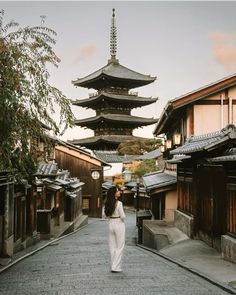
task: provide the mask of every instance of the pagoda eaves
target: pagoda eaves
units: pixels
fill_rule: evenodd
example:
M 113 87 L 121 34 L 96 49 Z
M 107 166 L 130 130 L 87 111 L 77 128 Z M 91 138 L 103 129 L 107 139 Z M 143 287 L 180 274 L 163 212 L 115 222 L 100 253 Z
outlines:
M 70 140 L 69 143 L 76 145 L 85 146 L 92 149 L 97 150 L 110 150 L 117 149 L 120 143 L 128 141 L 139 140 L 145 140 L 146 138 L 139 137 L 135 136 L 123 135 L 102 135 L 100 136 L 95 136 L 87 138 Z
M 136 128 L 140 126 L 145 126 L 157 123 L 158 119 L 148 118 L 139 117 L 135 116 L 118 114 L 100 114 L 100 115 L 92 117 L 79 120 L 75 120 L 75 125 L 77 125 L 83 127 L 87 127 L 94 130 L 98 128 L 98 124 L 103 124 L 107 122 L 111 124 L 113 123 L 117 125 L 121 126 L 125 125 L 127 128 L 127 125 L 131 126 L 134 128 Z
M 144 106 L 154 103 L 158 100 L 158 98 L 146 97 L 140 97 L 136 95 L 129 94 L 127 95 L 119 94 L 115 94 L 102 91 L 103 92 L 101 92 L 90 97 L 85 99 L 73 101 L 72 104 L 78 106 L 90 108 L 95 110 L 100 106 L 104 105 L 107 101 L 108 103 L 112 102 L 114 106 L 114 104 L 120 104 L 120 103 L 125 107 L 129 106 L 127 107 L 134 108 Z
M 151 83 L 155 81 L 157 77 L 152 77 L 149 75 L 144 75 L 129 69 L 121 65 L 116 61 L 111 61 L 105 66 L 91 74 L 83 78 L 72 81 L 73 85 L 87 88 L 91 88 L 99 90 L 107 87 L 107 85 L 115 87 L 130 89 L 143 86 Z

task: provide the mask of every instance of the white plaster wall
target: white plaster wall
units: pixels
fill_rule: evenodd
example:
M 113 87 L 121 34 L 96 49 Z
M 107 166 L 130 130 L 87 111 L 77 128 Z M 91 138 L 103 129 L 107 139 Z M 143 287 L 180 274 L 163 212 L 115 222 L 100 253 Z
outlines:
M 121 174 L 122 173 L 123 163 L 108 163 L 113 166 L 111 168 L 107 167 L 104 167 L 104 177 L 110 176 L 114 176 L 118 174 Z
M 175 190 L 171 191 L 167 191 L 166 193 L 165 206 L 165 220 L 169 222 L 175 221 L 174 220 L 174 211 L 176 210 L 177 206 L 177 191 Z
M 221 125 L 221 106 L 219 105 L 195 105 L 194 108 L 194 135 L 200 135 L 220 130 L 222 128 Z

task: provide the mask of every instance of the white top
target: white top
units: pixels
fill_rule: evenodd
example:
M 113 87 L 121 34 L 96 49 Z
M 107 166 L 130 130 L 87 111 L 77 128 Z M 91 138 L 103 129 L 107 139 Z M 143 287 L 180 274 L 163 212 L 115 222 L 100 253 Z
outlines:
M 123 203 L 120 201 L 118 201 L 117 200 L 115 209 L 112 215 L 110 216 L 113 217 L 120 217 L 122 221 L 123 220 L 125 219 L 125 214 L 123 208 Z
M 112 215 L 110 216 L 113 217 L 120 217 L 123 222 L 125 218 L 126 217 L 124 211 L 123 207 L 123 203 L 122 202 L 117 200 L 115 209 Z M 108 218 L 109 220 L 109 217 L 106 217 L 104 210 L 105 208 L 103 207 L 102 217 L 104 218 Z

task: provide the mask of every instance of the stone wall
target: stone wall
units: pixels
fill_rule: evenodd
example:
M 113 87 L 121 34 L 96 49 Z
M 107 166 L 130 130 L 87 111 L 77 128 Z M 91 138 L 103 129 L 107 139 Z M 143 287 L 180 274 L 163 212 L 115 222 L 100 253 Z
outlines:
M 236 239 L 232 237 L 226 235 L 222 235 L 224 236 L 221 236 L 221 249 L 223 258 L 229 261 L 236 263 Z
M 193 238 L 193 224 L 194 218 L 187 215 L 182 212 L 175 210 L 174 215 L 175 213 L 175 219 L 174 217 L 175 222 L 175 226 L 189 237 L 192 238 Z

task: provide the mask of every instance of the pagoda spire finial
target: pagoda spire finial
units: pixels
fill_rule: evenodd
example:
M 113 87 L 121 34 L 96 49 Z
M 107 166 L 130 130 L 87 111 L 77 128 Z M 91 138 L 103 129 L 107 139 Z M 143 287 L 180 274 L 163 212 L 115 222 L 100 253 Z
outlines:
M 115 19 L 115 10 L 113 7 L 112 12 L 111 28 L 110 35 L 110 53 L 111 57 L 110 61 L 113 62 L 117 62 L 116 56 L 117 42 L 117 35 Z

